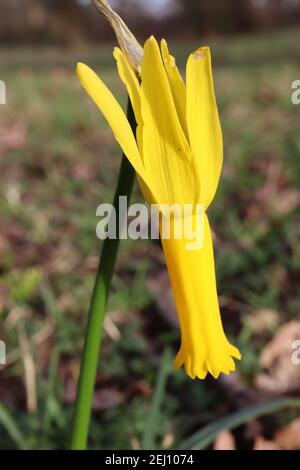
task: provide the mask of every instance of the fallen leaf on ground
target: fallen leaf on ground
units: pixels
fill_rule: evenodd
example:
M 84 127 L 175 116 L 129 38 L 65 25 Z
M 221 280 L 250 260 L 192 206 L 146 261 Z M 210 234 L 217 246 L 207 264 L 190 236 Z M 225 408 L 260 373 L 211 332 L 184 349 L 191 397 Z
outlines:
M 224 430 L 218 434 L 214 442 L 214 450 L 234 450 L 236 449 L 234 436 L 233 435 L 230 431 L 226 430 Z
M 255 440 L 254 446 L 254 450 L 281 450 L 280 446 L 276 443 L 272 441 L 267 440 L 263 437 L 261 436 L 257 436 Z
M 274 394 L 284 393 L 288 393 L 299 390 L 300 384 L 300 365 L 293 362 L 292 358 L 295 351 L 293 344 L 295 340 L 300 340 L 300 320 L 293 320 L 282 326 L 278 331 L 274 338 L 266 345 L 261 354 L 259 362 L 261 367 L 266 371 L 259 374 L 256 380 L 256 384 L 258 388 L 266 392 Z
M 249 323 L 251 327 L 256 334 L 262 335 L 270 332 L 273 328 L 277 326 L 280 318 L 278 312 L 271 309 L 263 309 L 249 315 Z
M 297 418 L 286 426 L 278 430 L 275 434 L 274 439 L 278 445 L 282 448 L 286 450 L 295 450 L 300 449 L 300 418 Z

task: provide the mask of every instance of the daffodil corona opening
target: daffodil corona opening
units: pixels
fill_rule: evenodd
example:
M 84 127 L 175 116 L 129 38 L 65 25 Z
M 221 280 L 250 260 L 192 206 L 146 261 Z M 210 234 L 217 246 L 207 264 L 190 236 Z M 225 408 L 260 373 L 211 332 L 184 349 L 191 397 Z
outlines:
M 132 131 L 124 112 L 110 91 L 97 75 L 86 65 L 78 63 L 77 73 L 82 85 L 104 115 L 123 151 L 134 168 L 142 191 L 148 203 L 158 205 L 163 216 L 165 207 L 175 204 L 182 206 L 189 204 L 195 210 L 188 217 L 195 217 L 197 204 L 203 205 L 205 212 L 204 216 L 203 243 L 198 250 L 187 250 L 188 240 L 184 232 L 182 237 L 162 237 L 162 243 L 181 327 L 181 346 L 175 361 L 176 369 L 183 365 L 189 377 L 204 379 L 209 371 L 216 379 L 221 372 L 227 374 L 236 368 L 233 358 L 240 359 L 240 353 L 227 339 L 222 326 L 217 294 L 212 237 L 206 212 L 216 193 L 222 166 L 223 154 L 222 136 L 214 90 L 209 47 L 200 48 L 189 56 L 186 69 L 186 84 L 182 79 L 174 58 L 169 53 L 167 44 L 163 39 L 160 48 L 153 35 L 145 43 L 138 77 L 127 55 L 120 48 L 115 48 L 114 53 L 120 77 L 127 89 L 133 108 L 137 125 L 136 136 Z

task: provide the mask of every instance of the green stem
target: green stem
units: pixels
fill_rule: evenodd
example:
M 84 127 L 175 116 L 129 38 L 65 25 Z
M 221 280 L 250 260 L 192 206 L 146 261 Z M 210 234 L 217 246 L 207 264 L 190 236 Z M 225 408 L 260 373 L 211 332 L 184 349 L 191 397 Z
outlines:
M 109 290 L 114 269 L 119 243 L 119 239 L 110 239 L 108 238 L 104 240 L 90 305 L 82 359 L 76 399 L 71 445 L 71 449 L 76 450 L 82 450 L 86 449 L 94 388 L 103 330 L 103 326 Z M 118 181 L 113 203 L 116 211 L 116 220 L 119 221 L 119 210 L 118 208 L 119 196 L 127 196 L 128 202 L 131 195 L 134 182 L 135 171 L 123 153 Z M 136 123 L 130 101 L 128 98 L 127 117 L 135 134 Z

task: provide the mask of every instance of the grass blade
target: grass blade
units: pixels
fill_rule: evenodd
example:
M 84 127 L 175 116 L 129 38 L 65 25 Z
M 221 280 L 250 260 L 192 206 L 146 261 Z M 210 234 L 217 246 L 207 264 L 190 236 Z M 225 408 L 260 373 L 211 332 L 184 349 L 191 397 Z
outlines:
M 0 404 L 0 422 L 5 430 L 6 430 L 8 434 L 17 446 L 18 450 L 25 450 L 26 448 L 25 443 L 25 439 L 24 438 L 15 424 L 15 423 L 11 415 L 7 409 L 7 408 Z
M 170 371 L 170 351 L 167 347 L 163 354 L 161 366 L 159 371 L 151 405 L 142 441 L 142 449 L 147 450 L 154 450 L 156 446 L 155 443 L 159 427 L 158 425 L 159 421 L 160 409 L 164 397 L 167 379 Z
M 247 422 L 260 416 L 280 410 L 287 407 L 300 407 L 300 399 L 287 398 L 285 399 L 279 399 L 270 401 L 257 405 L 250 406 L 234 413 L 208 425 L 188 438 L 180 447 L 180 449 L 189 450 L 200 450 L 205 448 L 212 443 L 217 435 L 223 430 L 231 430 Z
M 120 241 L 120 238 L 106 238 L 103 242 L 91 300 L 85 336 L 84 346 L 77 389 L 71 441 L 71 450 L 82 450 L 86 449 L 89 430 L 90 419 L 92 407 L 92 402 L 103 332 L 103 323 L 105 316 L 108 297 Z M 120 171 L 113 204 L 116 211 L 116 220 L 119 220 L 119 196 L 127 196 L 129 202 L 135 179 L 135 171 L 124 154 L 121 161 Z M 134 114 L 130 100 L 128 99 L 127 117 L 133 131 L 135 134 L 136 124 Z

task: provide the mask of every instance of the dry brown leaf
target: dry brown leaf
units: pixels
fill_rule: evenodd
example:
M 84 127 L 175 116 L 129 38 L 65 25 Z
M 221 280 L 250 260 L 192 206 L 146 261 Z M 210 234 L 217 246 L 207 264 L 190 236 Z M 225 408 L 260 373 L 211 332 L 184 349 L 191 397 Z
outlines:
M 263 309 L 254 313 L 249 316 L 249 324 L 253 330 L 257 334 L 261 334 L 269 333 L 278 323 L 280 318 L 278 312 L 271 309 Z
M 300 320 L 293 320 L 282 326 L 278 331 L 274 338 L 266 345 L 261 354 L 260 359 L 260 365 L 267 371 L 259 374 L 256 380 L 257 387 L 266 392 L 275 394 L 292 392 L 298 390 L 300 386 L 300 364 L 293 364 L 292 357 L 294 350 L 292 346 L 295 340 L 300 340 Z
M 218 434 L 214 442 L 214 450 L 234 450 L 236 449 L 235 440 L 233 435 L 230 431 L 226 430 L 224 430 Z
M 254 450 L 281 450 L 280 446 L 275 442 L 267 440 L 262 436 L 261 437 L 260 435 L 256 437 L 254 445 Z
M 116 389 L 107 387 L 107 388 L 96 389 L 93 396 L 93 409 L 99 411 L 105 410 L 113 408 L 118 405 L 124 401 L 124 397 L 120 391 Z
M 298 190 L 293 188 L 289 188 L 279 194 L 275 200 L 274 209 L 279 216 L 284 215 L 290 212 L 296 208 L 299 205 L 300 201 L 300 194 Z
M 6 238 L 0 233 L 0 260 L 2 255 L 9 247 L 9 244 Z M 1 225 L 2 227 L 2 222 Z
M 0 155 L 5 153 L 5 152 L 17 149 L 24 147 L 26 140 L 26 129 L 23 123 L 15 122 L 16 123 L 10 124 L 6 127 L 1 125 L 0 134 L 0 143 L 1 141 L 0 150 Z
M 274 439 L 278 445 L 282 448 L 286 450 L 295 450 L 300 449 L 300 418 L 297 418 L 286 426 L 278 430 L 275 434 Z

